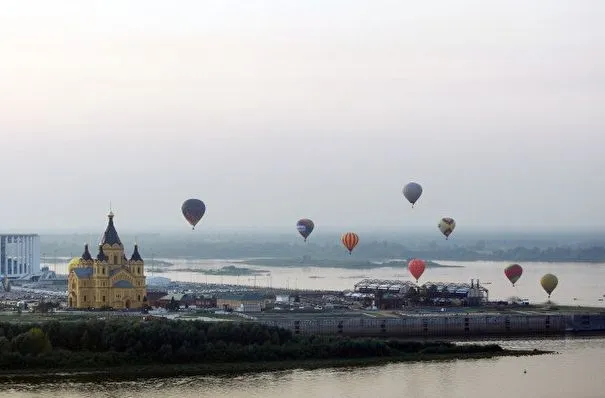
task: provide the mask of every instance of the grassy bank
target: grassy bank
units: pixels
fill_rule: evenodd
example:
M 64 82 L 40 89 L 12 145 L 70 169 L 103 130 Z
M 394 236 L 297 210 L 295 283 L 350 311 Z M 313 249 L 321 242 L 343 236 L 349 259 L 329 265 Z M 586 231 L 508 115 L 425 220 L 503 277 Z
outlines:
M 328 368 L 341 368 L 374 366 L 392 363 L 427 361 L 444 361 L 478 359 L 484 359 L 508 356 L 525 356 L 553 354 L 549 351 L 531 350 L 503 350 L 501 351 L 446 354 L 413 354 L 384 357 L 299 360 L 222 363 L 178 364 L 159 364 L 136 366 L 115 366 L 110 368 L 88 369 L 84 371 L 80 368 L 52 369 L 48 368 L 44 369 L 14 371 L 7 369 L 0 369 L 0 382 L 40 382 L 64 380 L 96 382 L 110 380 L 132 380 L 155 377 L 210 376 L 219 376 L 240 375 L 246 373 L 271 372 L 297 369 L 310 370 Z

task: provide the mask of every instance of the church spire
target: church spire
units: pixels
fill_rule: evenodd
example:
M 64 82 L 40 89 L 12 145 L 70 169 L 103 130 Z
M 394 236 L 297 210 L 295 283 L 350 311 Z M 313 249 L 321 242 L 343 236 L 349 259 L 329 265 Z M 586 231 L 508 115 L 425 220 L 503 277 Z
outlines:
M 102 246 L 102 244 L 99 244 L 99 250 L 97 256 L 97 260 L 100 261 L 105 261 L 107 260 L 107 256 L 104 253 Z
M 92 257 L 89 251 L 88 244 L 85 244 L 84 252 L 83 253 L 81 257 L 82 260 L 85 261 L 91 261 L 92 259 Z
M 130 261 L 143 261 L 143 260 L 139 253 L 138 248 L 138 244 L 135 243 L 134 248 L 133 254 L 132 255 Z
M 119 237 L 114 225 L 113 221 L 114 215 L 111 209 L 108 215 L 108 224 L 106 229 L 104 233 L 100 244 L 103 245 L 107 244 L 111 246 L 115 244 L 122 245 Z

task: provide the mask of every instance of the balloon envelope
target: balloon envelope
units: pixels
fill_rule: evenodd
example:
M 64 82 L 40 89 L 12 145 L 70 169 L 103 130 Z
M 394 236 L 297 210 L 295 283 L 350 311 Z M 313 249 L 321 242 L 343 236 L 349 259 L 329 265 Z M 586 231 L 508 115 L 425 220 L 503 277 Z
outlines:
M 314 224 L 312 220 L 308 219 L 301 219 L 297 222 L 296 227 L 298 231 L 303 237 L 306 242 L 307 237 L 310 235 L 314 228 Z
M 440 220 L 438 227 L 442 234 L 446 236 L 446 240 L 454 230 L 456 226 L 455 220 L 449 217 L 445 217 Z
M 206 210 L 204 202 L 198 199 L 187 199 L 182 205 L 182 212 L 184 217 L 192 226 L 194 228 L 204 215 Z
M 408 269 L 417 282 L 423 273 L 426 265 L 424 261 L 420 259 L 412 259 L 408 264 Z
M 359 238 L 357 234 L 352 232 L 348 232 L 344 234 L 343 234 L 341 238 L 341 241 L 343 244 L 348 250 L 351 255 L 352 250 L 355 248 L 359 241 Z
M 72 269 L 78 266 L 78 265 L 80 261 L 80 257 L 74 257 L 69 261 L 68 266 L 68 272 L 71 272 Z
M 403 191 L 402 191 L 404 196 L 412 205 L 413 206 L 417 201 L 420 197 L 423 191 L 423 190 L 420 184 L 414 182 L 410 182 L 404 186 Z
M 523 271 L 522 267 L 518 264 L 512 264 L 508 266 L 507 266 L 504 271 L 505 275 L 513 285 L 518 281 L 521 276 L 523 272 Z
M 558 279 L 555 275 L 548 273 L 550 274 L 546 274 L 541 278 L 540 283 L 542 287 L 549 296 L 550 298 L 551 293 L 554 291 L 558 284 Z

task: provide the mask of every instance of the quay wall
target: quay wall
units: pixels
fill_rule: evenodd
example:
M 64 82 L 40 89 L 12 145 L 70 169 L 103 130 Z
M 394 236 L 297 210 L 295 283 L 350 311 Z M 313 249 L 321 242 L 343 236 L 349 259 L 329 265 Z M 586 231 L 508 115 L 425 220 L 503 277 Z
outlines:
M 391 318 L 355 318 L 339 319 L 337 318 L 260 320 L 263 324 L 280 327 L 290 330 L 296 334 L 307 335 L 311 334 L 322 335 L 375 336 L 414 337 L 478 336 L 497 335 L 533 335 L 562 334 L 570 332 L 590 332 L 605 331 L 605 314 L 545 315 L 541 314 L 531 315 L 464 315 Z

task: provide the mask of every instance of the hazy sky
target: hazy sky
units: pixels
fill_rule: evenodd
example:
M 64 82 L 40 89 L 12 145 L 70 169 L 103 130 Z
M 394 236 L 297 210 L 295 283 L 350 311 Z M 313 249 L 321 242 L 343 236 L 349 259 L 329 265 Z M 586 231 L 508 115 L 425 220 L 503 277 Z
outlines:
M 0 0 L 0 231 L 103 230 L 111 200 L 119 229 L 133 231 L 187 229 L 179 208 L 184 199 L 195 196 L 205 201 L 208 209 L 199 229 L 283 227 L 293 229 L 297 218 L 310 217 L 321 226 L 352 228 L 379 226 L 432 229 L 442 215 L 455 217 L 459 230 L 481 227 L 546 228 L 551 226 L 600 227 L 605 223 L 605 2 L 598 0 L 407 1 L 351 0 L 254 1 Z M 414 179 L 426 190 L 413 211 L 400 193 L 404 184 Z

